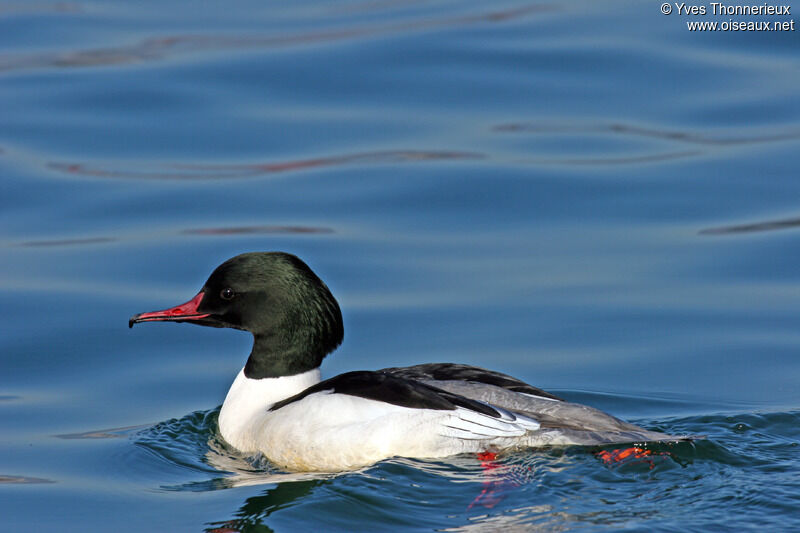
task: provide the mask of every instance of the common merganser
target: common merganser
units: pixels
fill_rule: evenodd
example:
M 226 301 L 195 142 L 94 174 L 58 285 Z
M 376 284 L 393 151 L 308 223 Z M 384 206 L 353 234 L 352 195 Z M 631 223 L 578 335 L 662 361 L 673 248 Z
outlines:
M 566 401 L 505 374 L 467 365 L 436 363 L 374 371 L 354 371 L 321 381 L 319 368 L 324 358 L 339 346 L 343 338 L 343 322 L 339 306 L 327 286 L 297 256 L 280 252 L 259 252 L 237 255 L 216 268 L 196 297 L 176 307 L 133 315 L 128 326 L 141 322 L 167 321 L 246 330 L 255 336 L 251 355 L 229 389 L 219 415 L 219 432 L 226 442 L 243 453 L 260 452 L 276 465 L 290 471 L 334 472 L 356 469 L 390 457 L 439 458 L 456 454 L 555 445 L 586 445 L 654 441 L 675 441 L 687 438 L 643 429 L 590 407 Z

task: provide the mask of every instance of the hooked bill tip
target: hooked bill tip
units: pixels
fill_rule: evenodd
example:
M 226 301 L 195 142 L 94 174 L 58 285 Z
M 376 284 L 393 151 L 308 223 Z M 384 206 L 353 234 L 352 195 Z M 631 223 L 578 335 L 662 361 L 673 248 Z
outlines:
M 130 330 L 133 326 L 141 321 L 140 318 L 142 314 L 143 313 L 138 313 L 130 317 L 128 324 Z

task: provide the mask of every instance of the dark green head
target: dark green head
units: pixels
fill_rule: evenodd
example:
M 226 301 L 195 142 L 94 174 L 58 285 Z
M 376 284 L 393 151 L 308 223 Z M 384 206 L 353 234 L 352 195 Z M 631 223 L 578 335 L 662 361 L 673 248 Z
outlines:
M 331 352 L 341 343 L 343 336 L 343 323 L 339 306 L 327 287 L 302 260 L 293 255 L 280 252 L 253 252 L 239 255 L 228 260 L 215 269 L 198 295 L 185 304 L 166 310 L 134 315 L 128 325 L 149 321 L 165 321 L 186 322 L 215 327 L 227 327 L 250 331 L 254 336 L 254 346 L 245 368 L 245 375 L 254 379 L 298 374 L 318 367 L 325 356 Z

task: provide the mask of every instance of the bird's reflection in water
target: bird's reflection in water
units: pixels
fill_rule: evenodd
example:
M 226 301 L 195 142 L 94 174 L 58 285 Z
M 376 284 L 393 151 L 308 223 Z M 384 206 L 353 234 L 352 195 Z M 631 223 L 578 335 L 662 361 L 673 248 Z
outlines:
M 245 457 L 235 453 L 216 437 L 212 436 L 208 441 L 208 450 L 205 455 L 205 463 L 221 471 L 230 472 L 228 476 L 181 486 L 179 490 L 191 490 L 206 491 L 247 486 L 264 485 L 271 486 L 261 494 L 247 498 L 238 510 L 233 514 L 234 518 L 207 524 L 206 531 L 215 533 L 254 532 L 265 532 L 273 530 L 263 523 L 273 512 L 290 507 L 297 502 L 303 501 L 318 487 L 329 482 L 337 474 L 323 473 L 287 473 L 276 471 L 261 454 Z
M 534 477 L 534 464 L 522 463 L 518 454 L 500 458 L 467 454 L 436 461 L 399 458 L 391 459 L 360 471 L 335 474 L 291 473 L 269 473 L 270 466 L 259 467 L 259 459 L 251 457 L 246 460 L 226 452 L 212 440 L 206 459 L 208 463 L 221 470 L 233 472 L 232 476 L 201 483 L 202 487 L 195 483 L 192 487 L 182 486 L 181 490 L 211 490 L 261 484 L 276 484 L 259 495 L 247 498 L 231 518 L 207 524 L 206 531 L 215 533 L 258 532 L 273 531 L 264 522 L 275 512 L 314 498 L 313 492 L 335 483 L 334 479 L 355 475 L 359 478 L 357 491 L 368 491 L 389 479 L 395 490 L 405 493 L 411 487 L 417 487 L 419 500 L 431 500 L 424 487 L 432 476 L 472 489 L 456 491 L 464 496 L 460 513 L 464 516 L 485 514 L 506 496 L 507 491 L 517 489 Z
M 296 502 L 301 501 L 311 494 L 315 488 L 328 482 L 324 479 L 279 483 L 260 495 L 247 498 L 243 504 L 235 514 L 235 518 L 219 522 L 209 523 L 205 530 L 210 533 L 259 532 L 268 532 L 273 530 L 262 522 L 275 511 L 290 507 Z

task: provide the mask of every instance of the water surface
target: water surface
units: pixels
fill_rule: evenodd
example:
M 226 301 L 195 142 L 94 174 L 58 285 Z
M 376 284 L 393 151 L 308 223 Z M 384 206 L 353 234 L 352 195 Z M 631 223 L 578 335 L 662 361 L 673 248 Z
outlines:
M 309 1 L 278 5 L 240 0 L 214 6 L 163 2 L 0 2 L 0 302 L 3 312 L 0 358 L 0 514 L 5 528 L 64 531 L 465 530 L 785 530 L 798 529 L 800 413 L 800 246 L 800 180 L 800 62 L 797 33 L 687 32 L 686 19 L 641 2 Z M 472 456 L 436 461 L 390 460 L 361 471 L 335 476 L 294 476 L 229 450 L 216 432 L 217 409 L 251 345 L 245 333 L 167 324 L 127 330 L 130 315 L 183 302 L 194 295 L 214 267 L 235 253 L 281 249 L 301 256 L 327 282 L 345 310 L 345 343 L 323 366 L 324 374 L 439 361 L 471 363 L 510 373 L 571 400 L 588 403 L 651 429 L 708 436 L 691 444 L 649 447 L 647 456 L 607 464 L 594 449 L 572 448 L 508 454 L 489 465 Z

